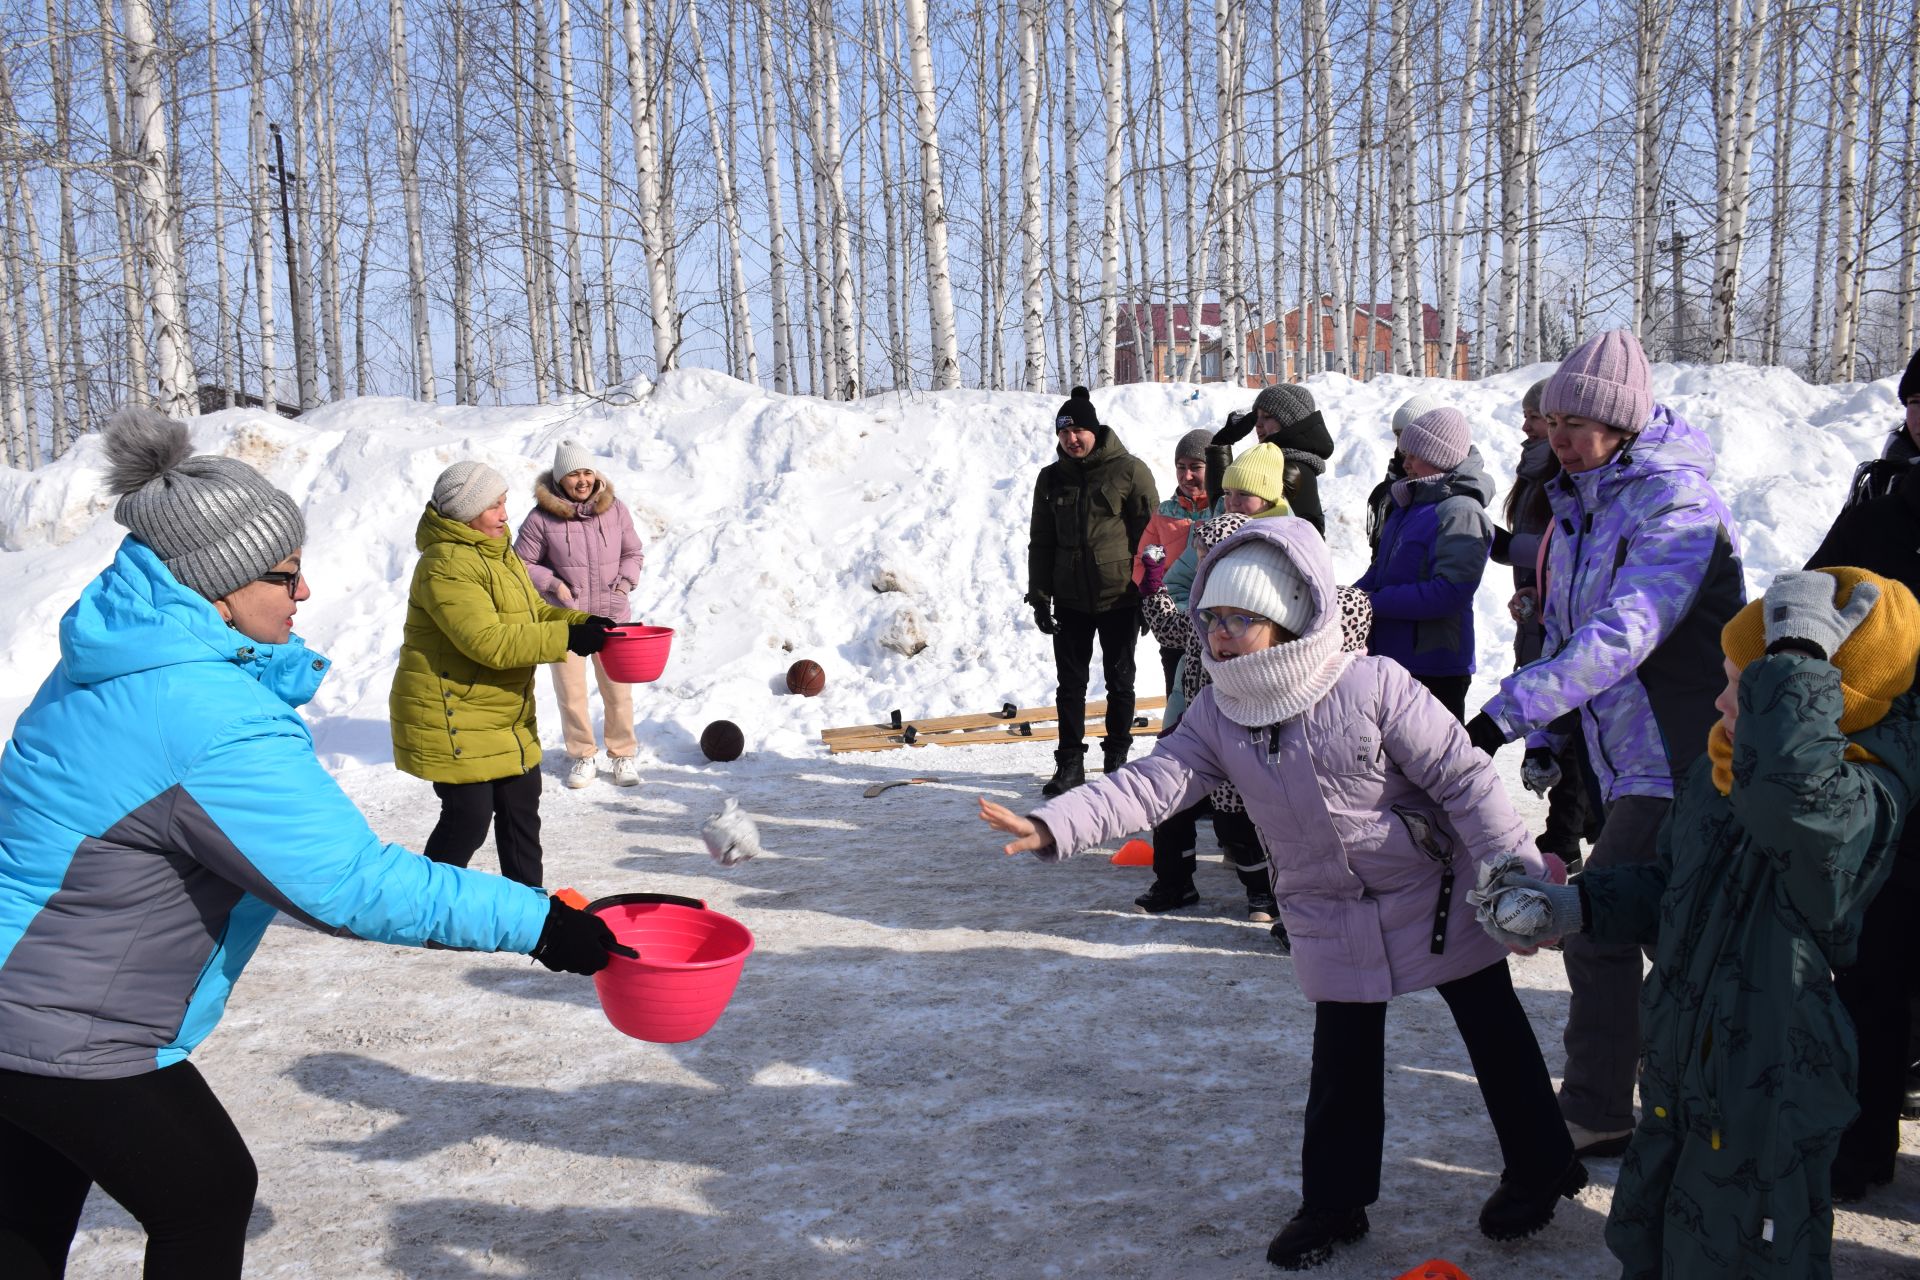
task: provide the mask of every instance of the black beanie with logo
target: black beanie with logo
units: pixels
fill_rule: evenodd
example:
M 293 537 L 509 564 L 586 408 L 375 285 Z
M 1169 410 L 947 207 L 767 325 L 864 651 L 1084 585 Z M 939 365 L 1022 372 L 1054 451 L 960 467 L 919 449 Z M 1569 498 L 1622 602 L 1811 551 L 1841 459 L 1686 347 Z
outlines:
M 1071 391 L 1069 398 L 1057 412 L 1054 428 L 1056 432 L 1073 428 L 1096 433 L 1100 426 L 1088 389 L 1083 386 L 1074 386 Z

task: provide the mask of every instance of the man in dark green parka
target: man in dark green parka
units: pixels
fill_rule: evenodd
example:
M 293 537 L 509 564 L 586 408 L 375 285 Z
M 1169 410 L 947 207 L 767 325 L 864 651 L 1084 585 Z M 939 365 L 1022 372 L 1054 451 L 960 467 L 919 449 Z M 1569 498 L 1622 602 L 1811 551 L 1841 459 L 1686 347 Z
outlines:
M 1831 969 L 1851 961 L 1863 913 L 1890 870 L 1910 798 L 1920 790 L 1920 695 L 1912 690 L 1920 633 L 1920 607 L 1904 586 L 1858 569 L 1780 574 L 1764 599 L 1747 605 L 1722 631 L 1729 685 L 1716 702 L 1723 716 L 1677 794 L 1651 863 L 1589 871 L 1573 886 L 1547 886 L 1496 868 L 1474 895 L 1490 933 L 1521 945 L 1583 929 L 1601 940 L 1654 946 L 1654 967 L 1643 989 L 1642 1113 L 1621 1169 L 1605 1236 L 1627 1279 L 1823 1280 L 1831 1275 L 1831 1166 L 1841 1135 L 1855 1114 L 1856 1044 L 1853 1026 L 1835 992 Z M 1513 895 L 1537 897 L 1551 918 L 1513 927 Z
M 1147 466 L 1131 454 L 1110 427 L 1099 422 L 1086 387 L 1075 387 L 1055 418 L 1058 458 L 1039 472 L 1035 488 L 1029 543 L 1029 602 L 1039 631 L 1052 636 L 1058 676 L 1059 734 L 1055 775 L 1042 789 L 1051 796 L 1084 782 L 1085 700 L 1095 637 L 1099 640 L 1107 692 L 1105 767 L 1110 771 L 1127 760 L 1134 709 L 1134 657 L 1139 634 L 1138 591 L 1132 580 L 1132 563 L 1141 538 L 1159 503 L 1155 485 Z

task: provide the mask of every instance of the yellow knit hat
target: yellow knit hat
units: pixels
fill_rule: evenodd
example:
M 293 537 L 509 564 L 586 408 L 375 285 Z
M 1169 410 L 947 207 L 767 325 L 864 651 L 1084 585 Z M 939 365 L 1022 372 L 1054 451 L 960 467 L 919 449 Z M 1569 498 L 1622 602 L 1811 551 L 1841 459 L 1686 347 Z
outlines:
M 1837 580 L 1838 606 L 1845 607 L 1858 583 L 1871 582 L 1882 592 L 1872 611 L 1830 658 L 1841 674 L 1843 709 L 1838 728 L 1849 735 L 1870 727 L 1886 715 L 1893 700 L 1907 692 L 1914 684 L 1916 660 L 1920 658 L 1920 604 L 1903 584 L 1858 568 L 1820 569 Z M 1751 601 L 1722 628 L 1722 648 L 1728 659 L 1742 669 L 1765 654 L 1763 600 Z M 1709 731 L 1708 753 L 1713 761 L 1713 783 L 1723 796 L 1731 791 L 1733 743 L 1724 718 Z M 1877 758 L 1857 744 L 1848 743 L 1845 759 L 1876 764 Z
M 1269 508 L 1254 514 L 1259 517 L 1291 514 L 1284 497 L 1286 457 L 1280 448 L 1270 443 L 1262 443 L 1248 451 L 1226 469 L 1221 482 L 1223 489 L 1239 490 L 1259 497 L 1270 503 Z
M 1893 701 L 1914 686 L 1916 658 L 1920 656 L 1920 604 L 1904 584 L 1858 568 L 1839 567 L 1820 570 L 1835 578 L 1838 586 L 1836 606 L 1845 607 L 1858 583 L 1874 583 L 1882 592 L 1874 608 L 1830 658 L 1841 673 L 1844 710 L 1838 728 L 1848 735 L 1873 725 L 1886 715 Z M 1729 659 L 1741 669 L 1764 655 L 1766 647 L 1762 600 L 1749 602 L 1722 629 L 1722 648 Z

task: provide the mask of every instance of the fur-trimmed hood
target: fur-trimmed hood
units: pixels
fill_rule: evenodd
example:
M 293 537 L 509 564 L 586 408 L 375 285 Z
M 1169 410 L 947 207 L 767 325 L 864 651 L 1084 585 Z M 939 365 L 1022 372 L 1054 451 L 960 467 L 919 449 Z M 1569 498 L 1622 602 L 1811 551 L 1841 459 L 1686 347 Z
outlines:
M 587 501 L 590 508 L 583 512 L 578 504 L 556 491 L 550 475 L 542 475 L 536 479 L 534 486 L 535 503 L 540 509 L 560 520 L 587 519 L 604 514 L 616 499 L 612 483 L 606 476 L 596 473 L 596 487 Z

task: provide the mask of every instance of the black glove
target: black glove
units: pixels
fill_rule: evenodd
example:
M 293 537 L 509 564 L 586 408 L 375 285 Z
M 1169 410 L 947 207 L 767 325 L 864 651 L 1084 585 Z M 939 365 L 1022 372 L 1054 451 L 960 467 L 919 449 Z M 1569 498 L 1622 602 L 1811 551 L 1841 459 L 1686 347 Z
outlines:
M 1033 610 L 1035 626 L 1042 634 L 1050 636 L 1055 634 L 1056 627 L 1049 602 L 1044 600 L 1035 600 L 1030 603 Z
M 1493 541 L 1490 556 L 1496 563 L 1511 564 L 1511 548 L 1513 532 L 1495 524 L 1493 532 Z
M 585 657 L 600 652 L 608 642 L 608 632 L 619 625 L 609 618 L 592 614 L 583 623 L 569 624 L 567 646 L 568 652 Z
M 567 905 L 557 898 L 550 898 L 547 918 L 538 941 L 529 955 L 552 971 L 591 975 L 606 967 L 611 953 L 638 959 L 637 951 L 619 944 L 612 930 L 600 917 Z
M 1492 758 L 1506 741 L 1505 733 L 1494 720 L 1483 712 L 1477 715 L 1466 724 L 1466 730 L 1474 746 Z

